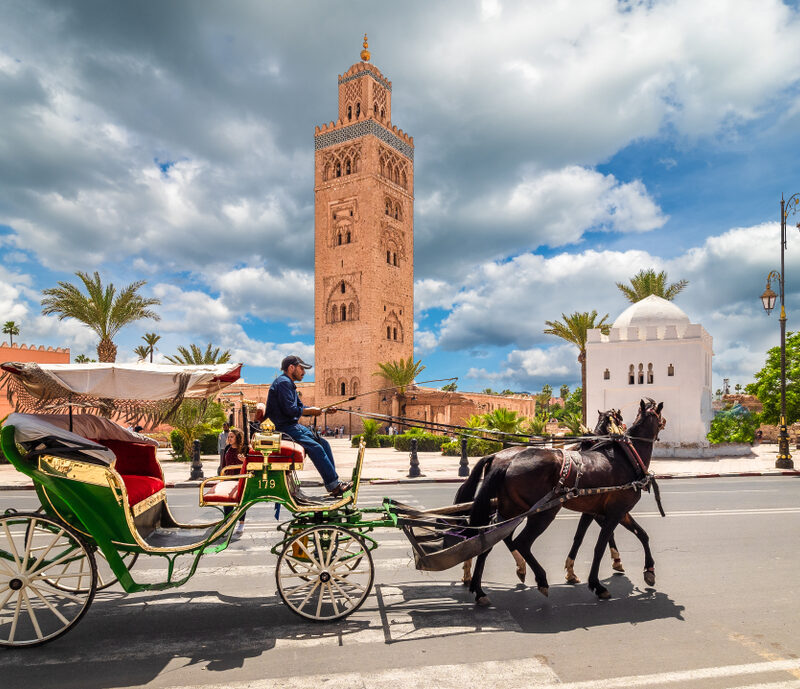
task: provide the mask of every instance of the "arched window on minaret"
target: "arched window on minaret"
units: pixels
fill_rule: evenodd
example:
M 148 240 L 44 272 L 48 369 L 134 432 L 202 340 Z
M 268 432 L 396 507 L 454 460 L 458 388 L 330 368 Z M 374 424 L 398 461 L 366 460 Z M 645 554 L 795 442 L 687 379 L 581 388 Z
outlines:
M 348 312 L 348 320 L 354 320 L 355 318 L 355 314 L 354 305 L 352 302 L 348 304 L 347 314 Z
M 329 397 L 334 395 L 334 384 L 335 386 L 333 379 L 329 379 L 326 383 L 326 393 Z
M 385 117 L 385 109 L 383 108 L 381 108 L 381 119 L 384 119 Z
M 361 107 L 360 102 L 357 102 L 356 105 L 356 118 L 357 120 L 360 116 L 361 112 Z
M 403 171 L 401 177 L 401 184 L 403 188 L 407 188 L 407 176 L 405 172 L 406 171 Z
M 340 162 L 336 162 L 335 167 L 335 176 L 337 177 L 341 177 L 341 164 Z
M 346 383 L 344 382 L 343 381 L 340 385 L 340 393 L 343 397 L 344 396 L 347 394 L 346 391 Z
M 351 395 L 355 395 L 358 394 L 359 384 L 358 379 L 355 378 L 351 380 Z
M 347 115 L 348 121 L 352 120 L 352 106 L 348 106 L 347 111 Z
M 398 265 L 397 260 L 397 255 L 398 254 L 394 253 L 392 255 L 392 263 L 395 267 Z
M 342 281 L 340 285 L 340 289 L 342 294 L 344 294 L 346 291 L 346 285 L 344 281 Z
M 339 319 L 342 321 L 346 321 L 347 319 L 347 312 L 346 307 L 343 303 L 340 308 L 340 314 L 341 318 Z
M 390 264 L 391 262 L 391 252 L 387 250 L 386 255 L 386 260 L 387 264 Z
M 387 339 L 391 339 L 391 326 L 387 326 L 386 329 L 387 333 L 386 335 Z
M 337 320 L 338 310 L 335 304 L 332 308 L 331 313 L 331 322 L 336 322 Z
M 342 245 L 342 235 L 341 230 L 338 234 L 338 245 Z
M 379 113 L 378 105 L 377 102 L 374 102 L 373 107 L 373 112 L 375 117 L 378 117 Z
M 393 331 L 393 340 L 397 341 L 397 329 L 396 327 L 392 329 Z
M 390 200 L 387 199 L 385 202 L 385 215 L 389 216 L 391 213 L 391 204 Z
M 349 158 L 347 158 L 345 162 L 345 172 L 346 176 L 351 174 L 351 162 Z
M 351 233 L 349 229 L 346 234 L 346 242 L 347 244 L 351 243 Z

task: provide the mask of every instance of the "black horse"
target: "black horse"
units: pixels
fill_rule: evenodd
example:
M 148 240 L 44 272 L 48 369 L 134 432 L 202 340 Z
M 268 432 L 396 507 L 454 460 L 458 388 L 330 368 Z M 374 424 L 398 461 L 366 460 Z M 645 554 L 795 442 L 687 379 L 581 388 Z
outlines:
M 611 409 L 604 412 L 598 410 L 598 421 L 590 435 L 597 436 L 599 440 L 585 438 L 579 445 L 569 448 L 574 449 L 588 450 L 604 440 L 611 433 L 622 433 L 623 421 L 621 411 L 617 409 Z M 485 477 L 489 472 L 498 453 L 480 459 L 468 479 L 460 486 L 455 498 L 454 504 L 469 502 L 473 499 L 481 476 Z M 574 559 L 590 524 L 595 518 L 591 515 L 583 515 L 573 540 L 573 545 L 566 562 L 567 578 L 568 583 L 580 583 L 573 570 Z M 510 545 L 513 539 L 509 536 L 504 541 L 509 548 L 516 564 L 516 573 L 519 580 L 524 583 L 526 575 L 526 564 L 524 558 Z M 609 541 L 609 549 L 613 562 L 612 566 L 616 571 L 624 572 L 621 562 L 620 555 L 612 535 Z M 467 585 L 471 584 L 472 559 L 468 559 L 463 564 L 462 584 Z
M 470 515 L 470 526 L 483 526 L 488 524 L 495 509 L 492 501 L 496 498 L 499 521 L 509 519 L 526 512 L 539 501 L 553 496 L 563 482 L 565 468 L 571 471 L 576 467 L 566 466 L 563 453 L 556 450 L 526 447 L 514 447 L 497 453 L 487 476 L 477 493 Z M 607 598 L 611 595 L 598 579 L 600 560 L 612 533 L 641 497 L 641 488 L 630 488 L 591 495 L 583 495 L 567 500 L 563 505 L 573 510 L 601 517 L 602 523 L 588 580 L 589 588 L 601 598 Z M 580 452 L 582 466 L 580 488 L 605 488 L 625 485 L 640 478 L 621 443 L 601 443 L 596 449 Z M 661 415 L 663 404 L 649 400 L 641 400 L 637 418 L 625 434 L 645 471 L 649 465 L 654 442 L 666 422 Z M 547 595 L 549 587 L 545 571 L 532 554 L 531 545 L 552 522 L 563 504 L 559 503 L 546 510 L 531 515 L 518 535 L 507 539 L 506 546 L 520 553 L 533 571 L 539 591 Z M 478 556 L 470 588 L 480 605 L 488 605 L 490 601 L 480 585 L 488 550 Z M 649 547 L 645 547 L 645 572 L 654 573 L 654 563 Z M 483 467 L 476 466 L 472 471 L 482 473 Z

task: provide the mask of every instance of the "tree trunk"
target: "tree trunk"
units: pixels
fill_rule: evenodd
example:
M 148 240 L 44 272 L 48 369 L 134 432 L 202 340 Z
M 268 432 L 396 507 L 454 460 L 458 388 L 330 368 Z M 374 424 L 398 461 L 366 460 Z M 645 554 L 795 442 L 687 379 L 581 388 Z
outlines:
M 585 350 L 581 350 L 578 359 L 581 366 L 582 394 L 582 422 L 584 426 L 587 426 L 587 402 L 586 379 L 586 354 Z
M 116 358 L 117 347 L 109 338 L 103 338 L 99 343 L 97 347 L 98 362 L 114 363 Z

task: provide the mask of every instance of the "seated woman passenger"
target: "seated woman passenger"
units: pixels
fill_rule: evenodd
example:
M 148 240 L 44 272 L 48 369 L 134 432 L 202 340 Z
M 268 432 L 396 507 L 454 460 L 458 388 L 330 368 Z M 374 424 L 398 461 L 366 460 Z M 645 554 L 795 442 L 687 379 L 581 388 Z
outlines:
M 228 442 L 222 464 L 222 471 L 225 467 L 244 464 L 245 458 L 243 454 L 244 438 L 242 431 L 237 428 L 230 428 L 228 435 Z M 243 533 L 245 518 L 243 513 L 232 535 L 231 540 L 236 540 L 240 539 Z M 226 518 L 233 509 L 233 505 L 225 505 L 223 508 L 223 513 Z

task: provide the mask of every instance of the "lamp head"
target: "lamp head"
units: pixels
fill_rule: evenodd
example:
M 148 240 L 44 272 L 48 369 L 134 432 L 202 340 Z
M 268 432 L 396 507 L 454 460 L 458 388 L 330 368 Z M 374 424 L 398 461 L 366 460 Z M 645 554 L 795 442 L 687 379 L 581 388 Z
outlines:
M 762 303 L 765 310 L 768 315 L 770 314 L 773 309 L 775 305 L 777 295 L 771 288 L 771 282 L 768 277 L 765 291 L 761 296 Z

